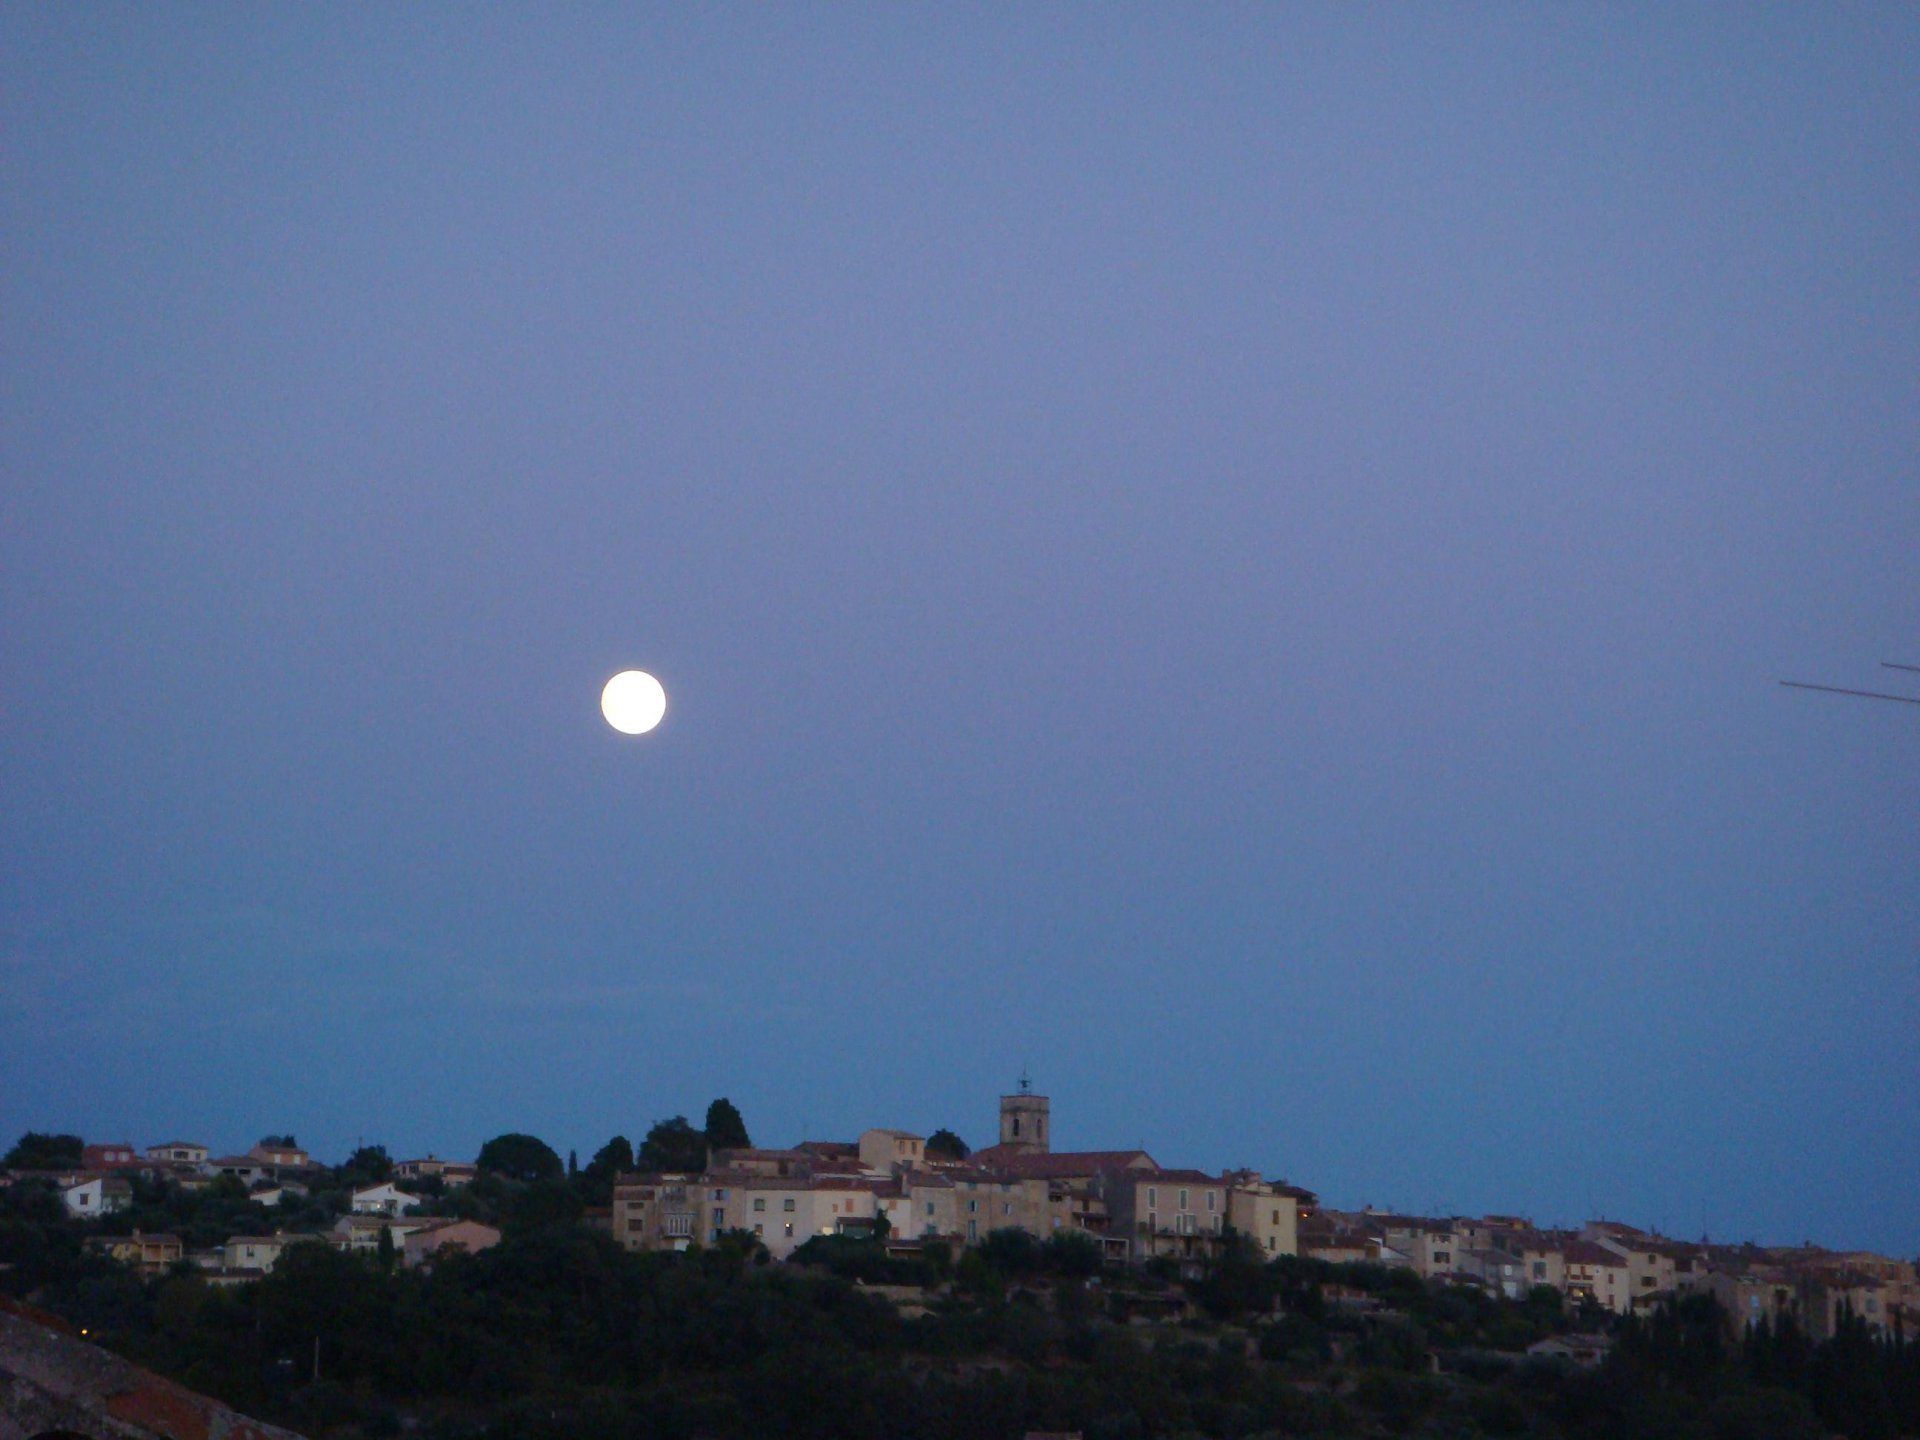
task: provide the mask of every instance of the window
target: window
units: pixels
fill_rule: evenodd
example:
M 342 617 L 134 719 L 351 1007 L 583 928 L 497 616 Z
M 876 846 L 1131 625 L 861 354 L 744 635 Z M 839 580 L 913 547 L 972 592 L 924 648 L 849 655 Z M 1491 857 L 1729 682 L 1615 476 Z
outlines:
M 763 1235 L 764 1231 L 763 1223 L 755 1223 L 752 1228 L 755 1235 L 759 1236 Z
M 978 1232 L 977 1220 L 969 1220 L 967 1223 L 967 1237 L 970 1242 L 977 1240 Z
M 1269 1251 L 1273 1251 L 1277 1249 L 1277 1240 L 1272 1236 L 1267 1237 L 1267 1247 Z
M 713 1192 L 713 1199 L 717 1201 L 724 1201 L 727 1197 L 727 1193 L 725 1189 L 721 1188 L 716 1188 Z
M 969 1214 L 977 1214 L 978 1210 L 978 1201 L 975 1199 L 969 1199 L 967 1203 Z
M 764 1197 L 755 1197 L 752 1208 L 755 1213 L 764 1213 L 766 1208 L 766 1203 Z
M 1446 1265 L 1451 1263 L 1450 1252 L 1444 1251 L 1434 1251 L 1434 1263 L 1441 1265 Z
M 1209 1191 L 1206 1194 L 1206 1208 L 1209 1212 L 1216 1210 L 1217 1196 L 1215 1192 Z
M 1020 1120 L 1016 1115 L 1012 1120 L 1011 1132 L 1013 1137 L 1018 1138 L 1021 1132 L 1020 1125 Z
M 1002 1211 L 1004 1217 L 1010 1217 L 1011 1211 L 1011 1204 L 1003 1202 Z
M 935 1214 L 935 1202 L 930 1200 L 925 1203 L 926 1214 L 930 1217 Z
M 1534 1278 L 1544 1278 L 1547 1273 L 1547 1264 L 1543 1261 L 1534 1261 L 1532 1264 L 1532 1270 Z
M 1154 1211 L 1149 1211 L 1146 1222 L 1148 1230 L 1158 1230 L 1157 1215 Z
M 790 1213 L 795 1211 L 796 1203 L 794 1199 L 789 1197 L 783 1200 L 783 1211 Z
M 792 1237 L 794 1230 L 793 1222 L 786 1222 L 784 1225 L 784 1233 L 786 1237 Z
M 715 1207 L 712 1212 L 712 1219 L 714 1226 L 718 1227 L 724 1224 L 725 1214 L 724 1208 L 720 1207 Z
M 1272 1211 L 1272 1217 L 1271 1224 L 1277 1227 L 1281 1223 L 1279 1210 Z
M 1183 1212 L 1189 1208 L 1189 1191 L 1185 1189 L 1181 1189 L 1179 1193 L 1179 1207 Z
M 1147 1193 L 1148 1208 L 1152 1209 L 1157 1207 L 1157 1187 L 1149 1187 Z

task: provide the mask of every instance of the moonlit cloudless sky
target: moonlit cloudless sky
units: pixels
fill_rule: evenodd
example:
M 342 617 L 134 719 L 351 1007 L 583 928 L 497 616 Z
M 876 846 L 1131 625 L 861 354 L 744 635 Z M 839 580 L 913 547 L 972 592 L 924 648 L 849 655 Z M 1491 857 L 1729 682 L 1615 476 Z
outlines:
M 581 1151 L 729 1094 L 765 1144 L 891 1125 L 991 1141 L 995 1099 L 1029 1065 L 1066 1148 L 1144 1145 L 1165 1164 L 1256 1166 L 1343 1204 L 1625 1219 L 1688 1235 L 1920 1248 L 1920 708 L 1781 689 L 1780 676 L 1919 693 L 1920 596 L 1920 12 L 1908 6 L 331 7 L 16 5 L 0 11 L 0 1144 L 28 1128 L 237 1148 L 283 1128 L 334 1160 L 358 1139 L 459 1156 L 511 1128 Z M 620 737 L 598 715 L 600 685 L 629 666 L 661 676 L 672 706 L 654 735 Z

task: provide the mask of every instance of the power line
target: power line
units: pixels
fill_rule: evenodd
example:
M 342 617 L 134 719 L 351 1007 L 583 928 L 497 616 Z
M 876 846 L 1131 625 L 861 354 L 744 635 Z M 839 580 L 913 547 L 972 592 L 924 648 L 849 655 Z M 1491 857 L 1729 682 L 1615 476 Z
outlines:
M 1780 680 L 1780 684 L 1787 687 L 1867 698 L 1872 698 L 1920 705 L 1920 697 L 1907 696 L 1878 692 L 1871 692 L 1840 687 L 1787 680 Z M 1897 668 L 1916 668 L 1914 667 L 1893 667 Z

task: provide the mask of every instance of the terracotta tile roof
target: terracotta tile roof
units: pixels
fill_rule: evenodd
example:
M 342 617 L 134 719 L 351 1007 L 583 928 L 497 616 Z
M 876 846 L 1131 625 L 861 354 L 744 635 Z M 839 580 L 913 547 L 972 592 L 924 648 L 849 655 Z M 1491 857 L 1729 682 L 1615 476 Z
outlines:
M 1568 1265 L 1601 1266 L 1616 1268 L 1627 1268 L 1624 1257 L 1597 1244 L 1583 1240 L 1574 1240 L 1566 1243 L 1562 1248 L 1565 1261 Z
M 1155 1164 L 1145 1150 L 1070 1152 L 1028 1152 L 1005 1146 L 996 1146 L 973 1153 L 966 1163 L 977 1169 L 1002 1170 L 1022 1178 L 1047 1179 L 1089 1177 L 1111 1170 L 1133 1167 L 1143 1160 L 1149 1165 Z
M 911 1188 L 919 1189 L 932 1188 L 954 1188 L 954 1180 L 951 1173 L 944 1171 L 910 1170 L 901 1177 L 902 1183 Z

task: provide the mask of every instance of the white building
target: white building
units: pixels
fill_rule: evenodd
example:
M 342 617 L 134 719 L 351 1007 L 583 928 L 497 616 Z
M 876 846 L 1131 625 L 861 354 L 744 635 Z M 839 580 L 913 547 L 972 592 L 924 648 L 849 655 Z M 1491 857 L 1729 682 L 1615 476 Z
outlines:
M 62 1199 L 68 1214 L 74 1218 L 89 1219 L 127 1209 L 131 1204 L 131 1187 L 125 1179 L 116 1177 L 94 1177 L 63 1188 Z
M 397 1215 L 408 1213 L 421 1203 L 419 1198 L 389 1183 L 354 1191 L 351 1200 L 351 1210 L 357 1214 Z

